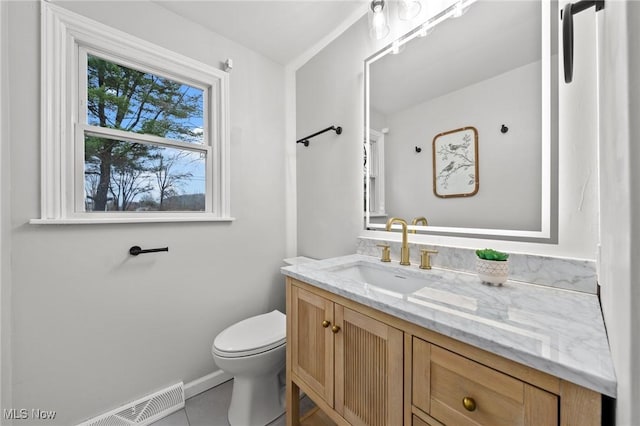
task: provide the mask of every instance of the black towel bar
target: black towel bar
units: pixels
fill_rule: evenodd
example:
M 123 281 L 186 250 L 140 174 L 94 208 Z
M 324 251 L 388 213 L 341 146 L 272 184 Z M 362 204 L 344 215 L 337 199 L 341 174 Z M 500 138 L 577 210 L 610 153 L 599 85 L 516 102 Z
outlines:
M 136 256 L 140 254 L 150 253 L 157 252 L 168 252 L 168 247 L 160 248 L 148 249 L 144 249 L 144 250 L 139 246 L 132 246 L 129 250 L 129 254 L 133 256 Z
M 338 136 L 342 133 L 342 128 L 339 126 L 331 126 L 324 129 L 313 134 L 298 140 L 297 141 L 296 143 L 303 143 L 305 147 L 309 147 L 309 139 L 310 139 L 316 136 L 331 130 L 335 131 Z

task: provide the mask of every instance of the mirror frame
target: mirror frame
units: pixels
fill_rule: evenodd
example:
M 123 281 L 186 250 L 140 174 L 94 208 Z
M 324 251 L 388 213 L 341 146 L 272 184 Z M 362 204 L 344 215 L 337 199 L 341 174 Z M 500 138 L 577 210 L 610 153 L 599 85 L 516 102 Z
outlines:
M 557 243 L 558 227 L 557 208 L 558 204 L 557 175 L 557 158 L 558 120 L 553 121 L 552 116 L 558 114 L 558 72 L 557 59 L 552 58 L 552 43 L 557 43 L 557 37 L 552 35 L 551 3 L 556 9 L 558 3 L 554 0 L 541 0 L 541 80 L 542 86 L 541 139 L 541 222 L 539 231 L 481 228 L 465 228 L 410 225 L 409 229 L 424 235 L 480 238 L 545 243 Z M 365 125 L 364 131 L 366 152 L 370 151 L 369 141 L 371 136 L 370 117 L 370 67 L 375 61 L 395 51 L 421 34 L 421 32 L 428 31 L 455 14 L 460 9 L 472 6 L 477 0 L 460 0 L 425 22 L 365 59 L 364 67 Z M 385 225 L 372 223 L 368 204 L 370 197 L 368 185 L 365 192 L 364 236 L 381 238 L 379 231 L 385 231 Z M 365 179 L 369 182 L 369 169 L 367 165 Z M 555 71 L 556 79 L 551 78 L 552 67 Z M 556 155 L 552 156 L 552 150 Z

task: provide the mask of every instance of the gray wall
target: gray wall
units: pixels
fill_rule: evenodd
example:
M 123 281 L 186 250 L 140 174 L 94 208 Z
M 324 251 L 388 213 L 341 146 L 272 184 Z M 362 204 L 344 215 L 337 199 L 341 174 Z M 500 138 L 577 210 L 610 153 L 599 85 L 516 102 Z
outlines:
M 362 174 L 363 108 L 363 59 L 370 48 L 365 16 L 296 72 L 296 135 L 298 139 L 332 125 L 341 125 L 344 131 L 339 137 L 332 132 L 312 139 L 309 148 L 298 144 L 297 151 L 297 213 L 298 253 L 307 257 L 323 258 L 355 252 L 356 239 L 363 226 Z
M 234 68 L 230 80 L 231 116 L 231 213 L 237 220 L 231 223 L 190 223 L 99 225 L 30 225 L 27 221 L 40 215 L 40 138 L 39 134 L 40 78 L 40 5 L 38 1 L 8 2 L 10 130 L 11 187 L 3 180 L 3 195 L 10 191 L 11 225 L 7 236 L 12 243 L 13 321 L 13 406 L 57 410 L 56 424 L 73 424 L 179 381 L 189 382 L 217 370 L 210 353 L 214 335 L 238 320 L 277 308 L 284 310 L 284 285 L 279 270 L 284 253 L 284 68 L 258 54 L 183 19 L 154 2 L 142 1 L 119 3 L 94 1 L 60 3 L 67 8 L 218 68 L 226 58 L 233 58 Z M 131 258 L 127 248 L 136 244 L 146 247 L 169 246 L 170 252 Z
M 7 95 L 8 91 L 8 26 L 7 2 L 0 2 L 0 378 L 0 408 L 11 407 L 11 308 L 11 289 L 10 256 L 11 240 L 8 236 L 10 224 L 10 201 L 8 188 L 10 188 L 10 162 L 8 146 L 8 128 L 9 118 L 7 113 L 9 104 Z
M 640 123 L 636 118 L 640 113 L 640 59 L 637 54 L 640 48 L 640 30 L 637 25 L 640 20 L 640 4 L 633 2 L 608 2 L 605 10 L 598 16 L 600 105 L 600 231 L 601 255 L 599 262 L 602 306 L 618 381 L 617 424 L 621 426 L 640 424 L 640 409 L 637 403 L 640 393 L 640 367 L 637 362 L 640 356 L 640 261 L 640 179 L 640 148 L 637 142 L 640 137 Z

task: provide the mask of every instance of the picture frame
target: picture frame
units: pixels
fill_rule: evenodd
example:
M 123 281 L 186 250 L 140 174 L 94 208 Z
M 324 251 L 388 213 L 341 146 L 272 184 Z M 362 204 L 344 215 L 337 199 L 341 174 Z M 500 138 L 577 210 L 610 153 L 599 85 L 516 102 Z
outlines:
M 436 196 L 441 198 L 460 197 L 467 197 L 475 195 L 479 189 L 478 162 L 478 130 L 474 127 L 469 126 L 437 134 L 433 140 L 433 189 Z

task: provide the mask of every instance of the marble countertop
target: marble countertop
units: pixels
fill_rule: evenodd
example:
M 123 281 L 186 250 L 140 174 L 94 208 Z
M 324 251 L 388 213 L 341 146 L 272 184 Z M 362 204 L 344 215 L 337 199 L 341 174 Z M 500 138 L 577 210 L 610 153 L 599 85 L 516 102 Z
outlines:
M 280 270 L 284 274 L 407 321 L 577 384 L 612 397 L 616 397 L 616 380 L 603 319 L 598 299 L 595 295 L 512 281 L 500 286 L 483 285 L 475 274 L 435 268 L 428 271 L 420 270 L 416 265 L 400 266 L 397 262 L 383 263 L 374 257 L 355 254 L 284 267 Z M 418 290 L 410 289 L 401 293 L 387 288 L 380 288 L 347 271 L 359 264 L 384 274 L 395 273 L 419 283 Z

